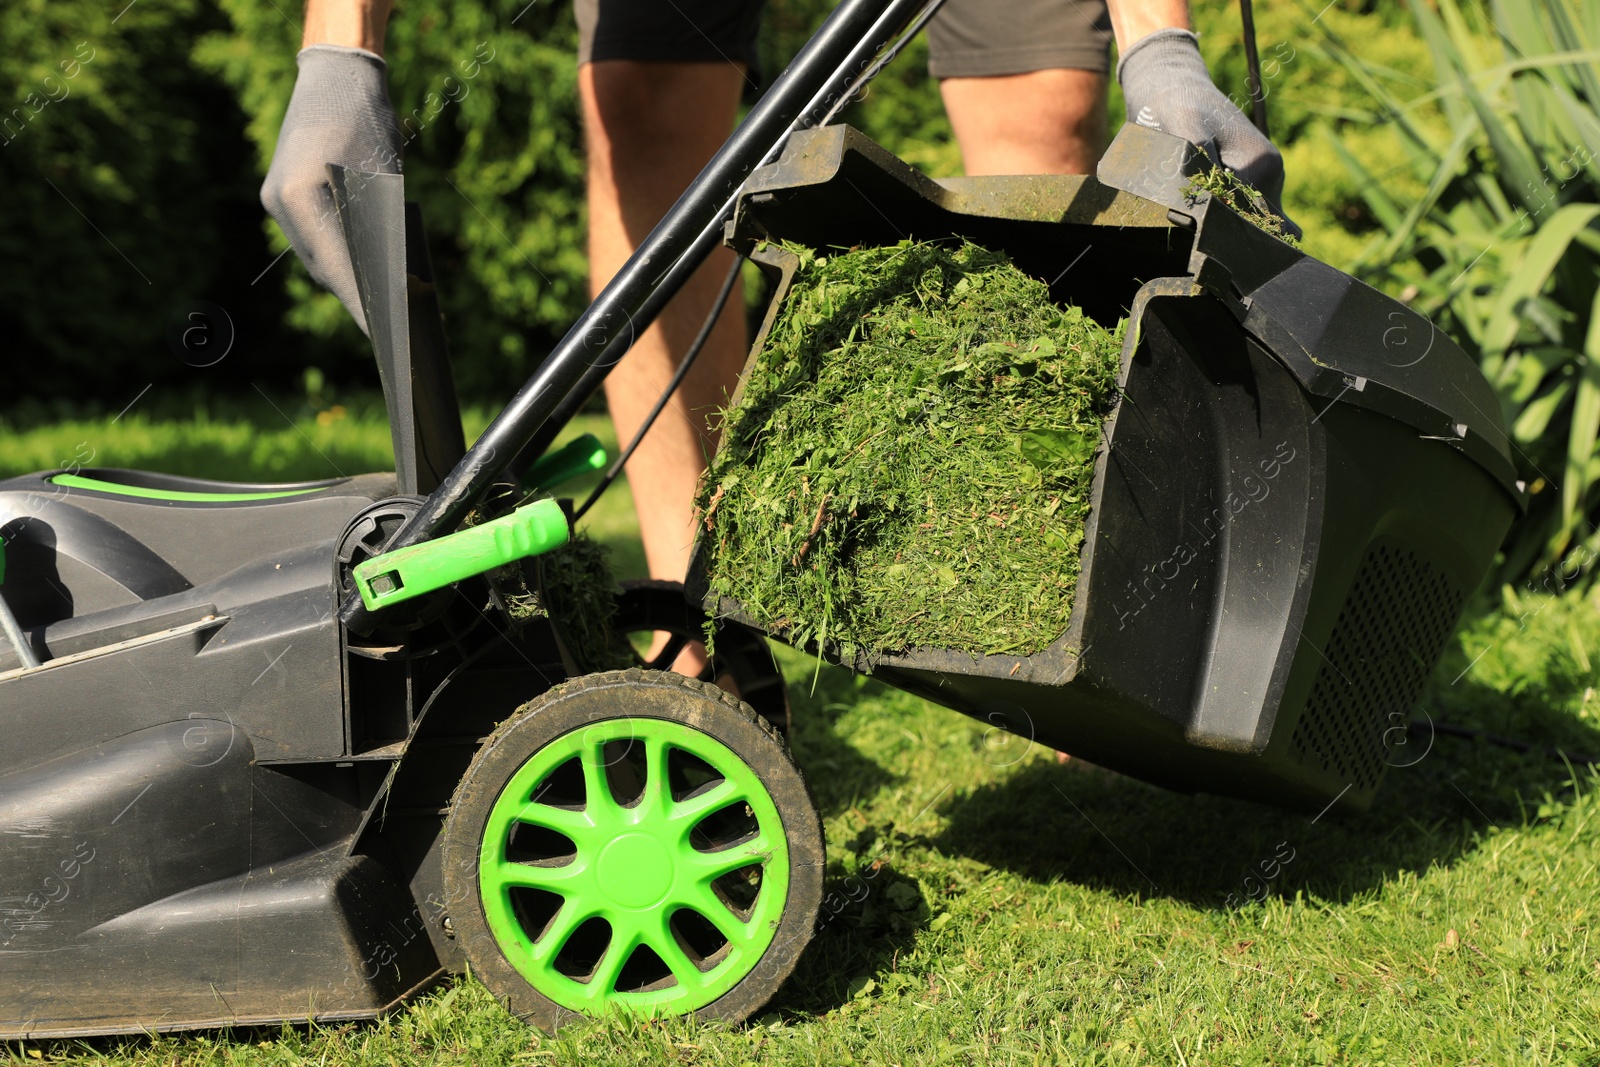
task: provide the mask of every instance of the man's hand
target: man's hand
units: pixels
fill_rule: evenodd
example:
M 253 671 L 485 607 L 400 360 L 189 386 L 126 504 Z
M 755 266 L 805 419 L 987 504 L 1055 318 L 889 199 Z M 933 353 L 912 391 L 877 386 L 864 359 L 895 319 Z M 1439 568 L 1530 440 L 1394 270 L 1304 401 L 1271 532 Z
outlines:
M 400 140 L 396 117 L 387 93 L 385 62 L 366 49 L 316 43 L 298 53 L 299 73 L 261 196 L 263 206 L 275 218 L 313 277 L 341 299 L 363 331 L 367 329 L 341 227 L 336 216 L 326 168 L 331 162 L 366 173 L 400 173 Z
M 1212 82 L 1198 48 L 1196 35 L 1183 28 L 1162 28 L 1141 38 L 1122 54 L 1117 74 L 1125 96 L 1128 120 L 1184 138 L 1206 152 L 1214 163 L 1233 171 L 1241 180 L 1261 192 L 1275 210 L 1280 210 L 1284 173 L 1281 154 Z

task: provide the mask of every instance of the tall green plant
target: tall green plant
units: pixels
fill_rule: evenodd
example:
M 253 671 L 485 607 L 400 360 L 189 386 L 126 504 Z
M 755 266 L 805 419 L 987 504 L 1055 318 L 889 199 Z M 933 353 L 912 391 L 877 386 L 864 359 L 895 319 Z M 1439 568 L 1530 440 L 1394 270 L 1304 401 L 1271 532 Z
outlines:
M 1431 52 L 1437 84 L 1433 91 L 1402 98 L 1396 90 L 1399 79 L 1372 66 L 1330 31 L 1323 30 L 1330 50 L 1364 85 L 1374 105 L 1371 121 L 1391 125 L 1400 148 L 1396 170 L 1408 170 L 1426 186 L 1421 196 L 1407 203 L 1389 194 L 1389 173 L 1377 172 L 1350 152 L 1341 152 L 1382 232 L 1353 267 L 1355 272 L 1410 299 L 1473 354 L 1501 396 L 1517 462 L 1531 489 L 1531 512 L 1511 533 L 1502 578 L 1513 581 L 1541 568 L 1591 559 L 1600 542 L 1594 523 L 1600 507 L 1600 109 L 1600 0 L 1492 0 L 1488 18 L 1454 0 L 1410 0 L 1411 13 Z

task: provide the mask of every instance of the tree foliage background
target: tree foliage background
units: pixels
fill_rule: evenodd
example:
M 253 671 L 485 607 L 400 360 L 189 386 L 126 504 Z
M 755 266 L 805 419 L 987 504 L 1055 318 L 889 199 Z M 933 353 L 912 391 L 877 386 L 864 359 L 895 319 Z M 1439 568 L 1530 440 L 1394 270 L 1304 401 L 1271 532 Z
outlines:
M 336 381 L 371 379 L 364 341 L 332 296 L 318 289 L 292 255 L 273 261 L 288 245 L 256 197 L 294 81 L 300 5 L 249 0 L 168 0 L 119 6 L 86 0 L 11 0 L 0 24 L 0 104 L 9 108 L 0 149 L 0 184 L 7 192 L 0 243 L 10 282 L 0 308 L 0 330 L 19 352 L 12 388 L 36 396 L 118 401 L 152 381 L 168 384 L 195 379 L 166 344 L 167 321 L 198 297 L 226 308 L 238 332 L 234 353 L 207 373 L 203 386 L 293 388 L 304 368 L 316 366 Z M 404 128 L 408 195 L 424 206 L 463 392 L 494 400 L 524 378 L 585 302 L 581 139 L 576 112 L 575 27 L 570 3 L 518 0 L 400 1 L 389 31 L 390 92 Z M 935 175 L 959 173 L 959 162 L 920 40 L 879 80 L 848 120 Z M 761 49 L 769 81 L 833 6 L 830 0 L 770 0 Z M 1219 83 L 1242 93 L 1244 61 L 1231 0 L 1202 0 L 1195 9 Z M 1307 83 L 1311 59 L 1292 17 L 1262 13 L 1263 52 L 1283 68 L 1268 89 Z M 1293 93 L 1274 93 L 1277 127 L 1290 142 L 1316 110 Z M 82 42 L 94 55 L 68 80 L 59 66 Z M 1321 173 L 1308 191 L 1320 202 L 1342 194 Z M 1339 9 L 1338 18 L 1396 22 Z M 1352 187 L 1341 191 L 1349 204 L 1361 204 Z
M 275 328 L 283 303 L 274 289 L 247 284 L 268 258 L 258 205 L 251 205 L 255 159 L 244 134 L 245 118 L 233 93 L 188 57 L 197 40 L 228 28 L 222 11 L 199 0 L 141 4 L 122 14 L 101 2 L 21 0 L 7 4 L 0 25 L 0 267 L 4 280 L 0 327 L 9 355 L 6 391 L 113 397 L 153 372 L 184 369 L 163 344 L 165 317 L 187 298 L 229 292 L 232 316 Z

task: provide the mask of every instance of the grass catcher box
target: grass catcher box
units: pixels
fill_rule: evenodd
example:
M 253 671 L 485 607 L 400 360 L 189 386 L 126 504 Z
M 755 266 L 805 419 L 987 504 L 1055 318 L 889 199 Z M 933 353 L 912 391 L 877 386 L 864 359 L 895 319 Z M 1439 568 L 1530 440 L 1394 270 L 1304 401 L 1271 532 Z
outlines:
M 774 295 L 747 369 L 757 365 L 800 262 L 778 240 L 822 251 L 952 237 L 996 250 L 1107 328 L 1128 318 L 1114 400 L 1095 457 L 1075 597 L 1064 633 L 1040 634 L 1033 655 L 981 654 L 939 647 L 848 649 L 824 637 L 817 651 L 895 686 L 1080 757 L 1161 785 L 1318 809 L 1333 801 L 1354 809 L 1371 803 L 1414 704 L 1523 499 L 1492 390 L 1468 356 L 1421 315 L 1265 232 L 1192 181 L 1207 161 L 1184 141 L 1130 124 L 1111 147 L 1097 177 L 1001 177 L 932 181 L 847 126 L 794 136 L 780 161 L 753 176 L 730 234 L 773 279 Z M 795 640 L 784 620 L 760 619 L 714 588 L 737 588 L 738 576 L 712 573 L 713 513 L 691 564 L 691 589 L 711 611 Z

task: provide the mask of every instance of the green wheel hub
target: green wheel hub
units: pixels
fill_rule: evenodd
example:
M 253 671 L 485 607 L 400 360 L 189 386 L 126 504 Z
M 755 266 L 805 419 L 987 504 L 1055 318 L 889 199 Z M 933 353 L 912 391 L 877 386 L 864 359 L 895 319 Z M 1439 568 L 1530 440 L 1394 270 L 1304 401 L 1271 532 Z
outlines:
M 756 773 L 721 741 L 686 724 L 662 718 L 613 718 L 562 734 L 535 752 L 509 780 L 491 805 L 479 855 L 478 886 L 487 926 L 506 959 L 538 993 L 567 1009 L 592 1016 L 615 1010 L 673 1015 L 703 1008 L 730 990 L 755 968 L 772 942 L 789 893 L 788 849 L 777 806 Z

